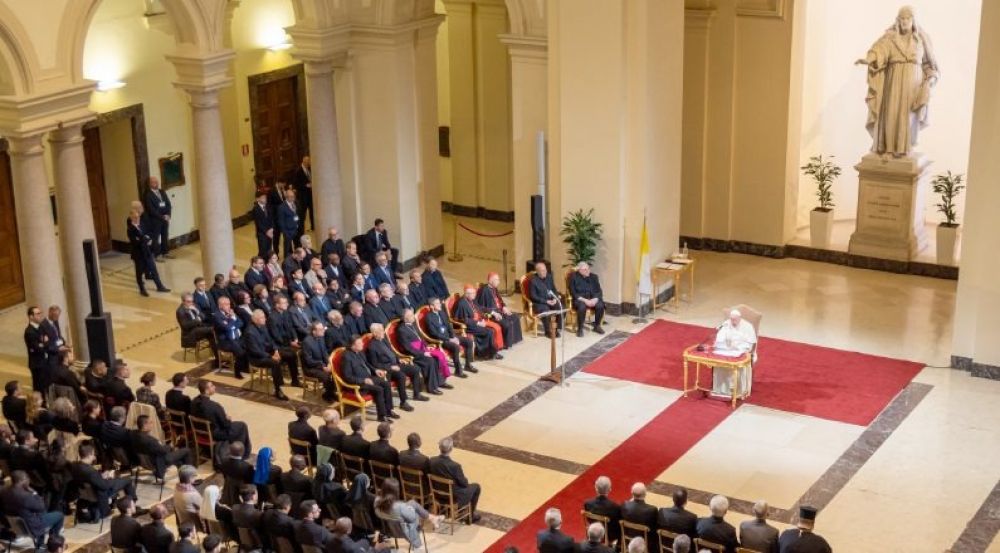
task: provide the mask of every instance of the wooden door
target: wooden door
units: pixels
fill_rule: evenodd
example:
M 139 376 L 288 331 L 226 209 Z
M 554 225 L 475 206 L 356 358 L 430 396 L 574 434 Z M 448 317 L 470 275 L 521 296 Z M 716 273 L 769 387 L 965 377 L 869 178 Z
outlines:
M 25 300 L 15 213 L 15 209 L 9 157 L 7 152 L 3 150 L 0 154 L 0 214 L 4 214 L 0 219 L 0 308 L 9 307 Z
M 103 167 L 103 159 L 99 131 L 98 127 L 84 128 L 84 151 L 93 215 L 96 243 L 100 254 L 112 250 L 112 245 L 107 196 Z
M 299 109 L 300 89 L 301 82 L 295 74 L 286 77 L 258 82 L 251 81 L 251 117 L 254 147 L 254 155 L 257 177 L 264 182 L 273 183 L 277 177 L 287 177 L 299 166 L 304 150 L 301 140 L 302 132 Z

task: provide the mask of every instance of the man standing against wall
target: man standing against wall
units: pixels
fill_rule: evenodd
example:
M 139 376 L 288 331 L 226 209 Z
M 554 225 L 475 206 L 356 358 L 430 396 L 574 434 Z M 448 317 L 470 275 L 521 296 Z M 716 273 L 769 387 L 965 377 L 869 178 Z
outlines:
M 298 235 L 300 236 L 305 233 L 305 219 L 307 211 L 311 231 L 315 230 L 313 210 L 313 199 L 311 177 L 311 166 L 310 157 L 307 155 L 302 158 L 300 166 L 295 171 L 292 183 L 296 189 L 298 198 L 301 205 L 301 218 L 299 224 Z
M 157 177 L 151 176 L 148 183 L 148 189 L 144 198 L 144 206 L 151 226 L 149 232 L 154 241 L 152 248 L 154 255 L 160 258 L 173 258 L 169 253 L 169 224 L 172 210 L 172 206 L 169 197 L 160 187 L 160 183 Z

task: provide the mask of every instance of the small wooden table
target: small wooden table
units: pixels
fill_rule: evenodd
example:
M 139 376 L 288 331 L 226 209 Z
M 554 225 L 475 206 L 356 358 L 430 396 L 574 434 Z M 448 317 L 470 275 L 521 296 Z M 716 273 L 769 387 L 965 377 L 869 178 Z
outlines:
M 689 297 L 693 302 L 694 296 L 694 277 L 696 260 L 692 258 L 687 258 L 685 264 L 677 263 L 678 268 L 662 268 L 654 265 L 652 277 L 654 289 L 653 290 L 653 311 L 657 308 L 656 300 L 658 299 L 659 287 L 662 282 L 660 277 L 664 280 L 668 278 L 672 278 L 674 285 L 674 293 L 671 301 L 675 307 L 679 306 L 680 296 L 680 288 L 681 278 L 684 273 L 688 273 L 689 277 Z M 675 263 L 669 260 L 665 263 Z
M 719 355 L 714 353 L 714 348 L 710 345 L 702 345 L 704 351 L 698 351 L 699 344 L 687 347 L 683 352 L 684 381 L 683 394 L 686 398 L 688 393 L 700 391 L 710 393 L 712 388 L 702 388 L 699 383 L 700 369 L 702 365 L 731 370 L 733 375 L 731 406 L 735 410 L 737 399 L 745 399 L 747 394 L 740 389 L 739 370 L 749 368 L 752 360 L 752 354 L 748 352 L 738 357 Z M 693 387 L 688 388 L 688 373 L 689 363 L 695 363 L 695 375 Z

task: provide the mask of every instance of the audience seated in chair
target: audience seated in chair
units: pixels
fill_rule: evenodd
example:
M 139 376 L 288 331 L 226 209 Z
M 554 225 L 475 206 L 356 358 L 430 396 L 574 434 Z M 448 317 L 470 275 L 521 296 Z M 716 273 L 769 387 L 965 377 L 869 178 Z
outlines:
M 561 531 L 562 519 L 560 510 L 556 508 L 550 508 L 546 510 L 544 517 L 547 528 L 537 533 L 536 541 L 539 553 L 574 553 L 576 550 L 576 546 L 572 538 Z
M 171 546 L 174 541 L 174 535 L 165 525 L 165 519 L 168 513 L 164 506 L 159 504 L 153 506 L 150 510 L 151 521 L 142 527 L 140 531 L 140 543 L 147 553 L 170 553 Z
M 698 538 L 724 546 L 727 553 L 735 553 L 736 549 L 740 544 L 737 538 L 736 529 L 724 519 L 729 507 L 729 501 L 724 495 L 714 495 L 708 504 L 712 515 L 699 519 L 697 526 Z
M 439 442 L 440 455 L 429 459 L 429 473 L 443 478 L 447 478 L 453 481 L 453 492 L 456 503 L 460 506 L 467 504 L 471 505 L 472 523 L 480 521 L 480 515 L 476 512 L 481 490 L 480 484 L 469 482 L 465 475 L 460 464 L 452 460 L 450 456 L 454 446 L 453 441 L 449 436 Z
M 741 522 L 739 529 L 739 540 L 741 547 L 764 553 L 779 553 L 778 543 L 779 534 L 777 529 L 766 522 L 768 510 L 768 503 L 763 500 L 757 500 L 751 509 L 755 519 Z
M 587 539 L 579 544 L 578 549 L 579 553 L 614 553 L 613 549 L 603 543 L 606 536 L 606 531 L 603 525 L 598 522 L 590 524 L 587 528 Z
M 659 509 L 657 520 L 657 528 L 678 534 L 686 535 L 692 540 L 698 537 L 697 529 L 698 517 L 693 513 L 685 509 L 687 501 L 687 490 L 684 488 L 678 488 L 673 491 L 672 495 L 673 507 L 666 507 Z
M 128 497 L 123 497 L 116 502 L 116 508 L 120 514 L 111 520 L 110 527 L 110 542 L 112 548 L 124 550 L 129 553 L 141 553 L 142 549 L 139 540 L 139 535 L 142 525 L 135 517 L 136 509 L 134 501 Z

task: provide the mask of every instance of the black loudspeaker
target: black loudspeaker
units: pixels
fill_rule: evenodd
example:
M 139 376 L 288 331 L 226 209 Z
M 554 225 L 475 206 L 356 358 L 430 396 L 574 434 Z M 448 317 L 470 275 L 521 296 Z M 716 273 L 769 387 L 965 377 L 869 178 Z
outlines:
M 95 241 L 88 239 L 83 242 L 83 249 L 91 306 L 91 313 L 86 317 L 85 322 L 90 360 L 104 360 L 110 367 L 115 359 L 115 351 L 112 322 L 110 313 L 103 312 L 103 304 L 99 273 L 98 256 Z
M 544 258 L 544 242 L 545 238 L 544 219 L 544 198 L 540 195 L 531 195 L 531 215 L 532 237 L 532 260 L 540 260 Z

